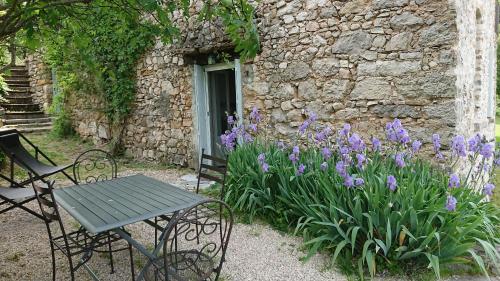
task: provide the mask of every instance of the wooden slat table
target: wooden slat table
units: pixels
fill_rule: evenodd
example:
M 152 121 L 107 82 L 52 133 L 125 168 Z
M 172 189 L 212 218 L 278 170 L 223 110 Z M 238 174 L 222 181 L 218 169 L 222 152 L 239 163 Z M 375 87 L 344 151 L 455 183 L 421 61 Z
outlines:
M 54 195 L 56 202 L 81 224 L 88 231 L 92 233 L 99 233 L 107 231 L 114 231 L 130 243 L 150 259 L 154 259 L 156 253 L 159 249 L 160 245 L 152 252 L 148 251 L 145 247 L 133 239 L 125 232 L 121 228 L 127 225 L 151 219 L 163 215 L 177 212 L 207 199 L 202 196 L 143 175 L 133 175 L 95 183 L 78 185 L 54 190 Z

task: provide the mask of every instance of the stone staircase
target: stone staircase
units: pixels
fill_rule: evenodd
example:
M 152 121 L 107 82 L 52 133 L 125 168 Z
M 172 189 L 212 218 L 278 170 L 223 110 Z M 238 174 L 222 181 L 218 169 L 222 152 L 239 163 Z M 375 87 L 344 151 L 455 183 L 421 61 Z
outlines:
M 15 128 L 22 132 L 31 132 L 48 131 L 52 129 L 52 125 L 51 118 L 44 113 L 39 104 L 34 103 L 30 90 L 30 78 L 26 66 L 20 66 L 11 66 L 9 75 L 4 76 L 5 81 L 10 89 L 5 97 L 8 102 L 1 102 L 0 105 L 5 111 L 2 121 L 4 126 L 3 128 Z

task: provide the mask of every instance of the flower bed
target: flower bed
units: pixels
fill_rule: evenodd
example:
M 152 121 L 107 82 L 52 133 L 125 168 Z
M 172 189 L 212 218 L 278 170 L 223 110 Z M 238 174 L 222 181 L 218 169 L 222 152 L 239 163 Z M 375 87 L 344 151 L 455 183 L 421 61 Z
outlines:
M 296 234 L 302 234 L 309 249 L 308 257 L 320 250 L 331 250 L 333 262 L 338 258 L 357 267 L 361 277 L 368 272 L 372 277 L 378 268 L 402 264 L 431 267 L 439 279 L 440 265 L 450 263 L 476 263 L 487 276 L 489 264 L 498 267 L 500 255 L 494 248 L 500 243 L 500 211 L 484 199 L 493 192 L 494 185 L 487 182 L 493 171 L 491 167 L 494 146 L 478 134 L 466 142 L 464 137 L 456 135 L 451 144 L 451 154 L 447 157 L 442 153 L 439 135 L 432 135 L 432 141 L 437 161 L 448 164 L 448 169 L 439 168 L 418 155 L 423 142 L 412 139 L 399 120 L 390 123 L 385 127 L 386 138 L 383 142 L 372 137 L 369 145 L 346 124 L 337 132 L 317 124 L 315 115 L 309 112 L 309 117 L 299 128 L 296 139 L 290 144 L 268 140 L 259 131 L 258 125 L 261 119 L 258 110 L 254 108 L 246 125 L 238 125 L 234 117 L 229 117 L 228 121 L 233 127 L 220 138 L 229 151 L 228 179 L 224 199 L 237 210 L 251 218 L 258 217 L 263 218 L 280 228 L 294 229 Z M 463 178 L 453 172 L 456 165 L 469 160 L 471 169 Z

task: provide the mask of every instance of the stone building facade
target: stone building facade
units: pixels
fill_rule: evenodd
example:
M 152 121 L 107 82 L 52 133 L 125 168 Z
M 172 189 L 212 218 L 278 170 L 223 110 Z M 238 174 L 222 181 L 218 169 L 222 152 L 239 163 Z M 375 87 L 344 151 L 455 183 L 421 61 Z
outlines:
M 257 7 L 257 19 L 262 51 L 253 61 L 235 65 L 237 91 L 242 112 L 247 112 L 254 106 L 260 108 L 274 137 L 286 139 L 306 117 L 306 110 L 317 112 L 319 122 L 337 127 L 348 121 L 365 136 L 380 135 L 386 122 L 394 118 L 400 118 L 410 131 L 412 136 L 429 144 L 432 133 L 441 133 L 444 142 L 457 133 L 468 136 L 479 131 L 492 139 L 494 135 L 496 56 L 495 0 L 261 0 Z M 202 145 L 204 112 L 200 113 L 197 71 L 210 65 L 211 54 L 230 49 L 230 43 L 217 25 L 181 23 L 183 37 L 170 46 L 159 42 L 137 65 L 138 91 L 133 113 L 127 122 L 124 141 L 129 152 L 139 158 L 159 159 L 182 165 L 193 165 Z M 78 132 L 85 137 L 102 138 L 99 129 L 105 121 L 89 111 L 75 108 L 74 121 Z

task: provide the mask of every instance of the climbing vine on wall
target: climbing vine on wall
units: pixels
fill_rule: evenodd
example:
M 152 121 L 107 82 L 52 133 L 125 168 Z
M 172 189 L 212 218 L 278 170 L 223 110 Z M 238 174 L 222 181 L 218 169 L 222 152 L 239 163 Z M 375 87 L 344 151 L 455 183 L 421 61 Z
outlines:
M 102 111 L 106 116 L 111 126 L 112 148 L 115 152 L 121 149 L 120 141 L 126 118 L 130 112 L 136 91 L 136 66 L 138 61 L 148 48 L 152 47 L 158 37 L 170 43 L 180 32 L 171 20 L 175 11 L 182 11 L 185 18 L 190 18 L 188 0 L 181 0 L 175 5 L 167 5 L 153 13 L 143 13 L 150 10 L 147 6 L 142 10 L 122 10 L 98 4 L 107 2 L 94 1 L 91 14 L 86 9 L 85 16 L 67 17 L 57 25 L 39 26 L 41 47 L 48 63 L 57 70 L 58 77 L 63 95 L 74 93 L 82 95 L 92 94 L 102 100 Z M 202 12 L 196 16 L 198 20 L 212 20 L 218 17 L 222 19 L 228 35 L 243 59 L 254 57 L 259 49 L 259 41 L 254 21 L 254 8 L 245 1 L 229 2 L 216 2 L 204 1 Z M 58 100 L 59 112 L 67 118 L 67 113 L 64 109 L 65 98 Z

